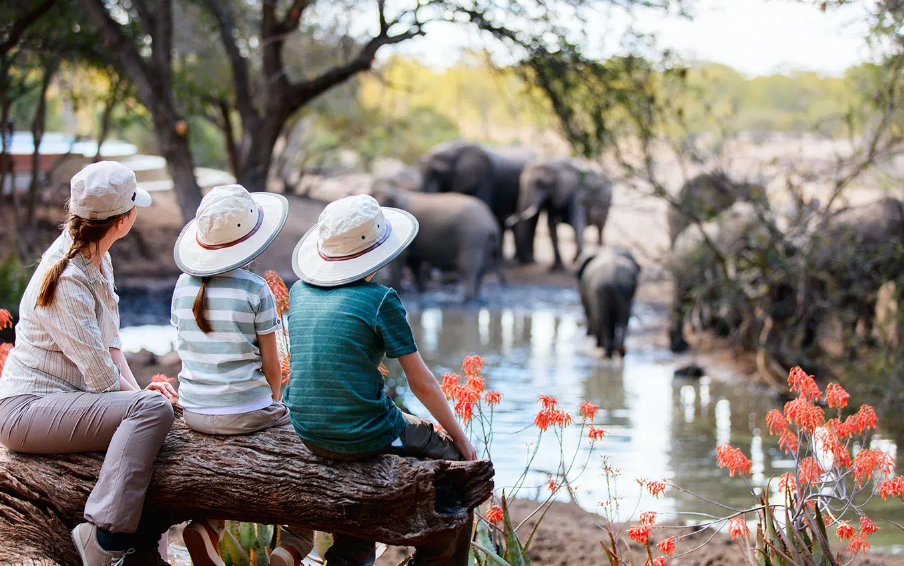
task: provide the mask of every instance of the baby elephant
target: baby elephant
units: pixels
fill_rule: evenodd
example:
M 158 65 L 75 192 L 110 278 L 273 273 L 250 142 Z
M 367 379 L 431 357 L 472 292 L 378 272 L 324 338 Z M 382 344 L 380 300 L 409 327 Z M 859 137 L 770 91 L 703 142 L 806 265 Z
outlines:
M 588 335 L 596 336 L 597 346 L 605 349 L 606 358 L 611 358 L 616 351 L 622 358 L 626 354 L 624 345 L 634 297 L 640 272 L 640 267 L 629 250 L 603 248 L 586 252 L 579 258 L 577 274 L 581 299 L 586 314 L 588 326 Z

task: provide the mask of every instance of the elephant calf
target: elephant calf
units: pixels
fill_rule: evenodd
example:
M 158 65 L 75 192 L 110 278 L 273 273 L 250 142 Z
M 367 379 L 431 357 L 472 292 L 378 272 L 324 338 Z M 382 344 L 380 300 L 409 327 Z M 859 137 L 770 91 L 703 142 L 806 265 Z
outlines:
M 714 218 L 737 202 L 748 201 L 753 202 L 763 200 L 765 194 L 763 188 L 758 185 L 733 182 L 724 172 L 702 173 L 687 181 L 681 188 L 674 203 L 670 203 L 667 219 L 670 241 L 673 245 L 679 235 L 689 226 L 696 222 L 703 223 Z
M 579 282 L 579 289 L 588 324 L 588 334 L 596 338 L 597 346 L 605 349 L 606 358 L 611 358 L 615 352 L 624 357 L 626 352 L 624 345 L 634 297 L 640 272 L 640 268 L 630 251 L 621 249 L 603 248 L 597 251 L 585 253 L 579 260 L 577 275 Z
M 529 164 L 521 174 L 517 213 L 506 222 L 515 227 L 516 246 L 519 251 L 519 259 L 524 263 L 531 263 L 533 259 L 533 243 L 539 213 L 545 211 L 554 254 L 554 270 L 563 269 L 563 264 L 558 244 L 557 225 L 564 222 L 574 227 L 577 250 L 574 259 L 581 256 L 583 250 L 584 230 L 588 224 L 597 225 L 600 245 L 612 198 L 612 185 L 609 180 L 593 172 L 582 170 L 567 158 Z
M 465 283 L 464 301 L 474 300 L 479 294 L 484 275 L 491 270 L 496 270 L 500 282 L 504 282 L 503 266 L 499 253 L 501 249 L 501 230 L 492 212 L 484 202 L 472 196 L 454 193 L 425 193 L 405 190 L 383 178 L 374 184 L 373 195 L 382 206 L 389 206 L 407 210 L 418 220 L 420 227 L 418 235 L 401 259 L 392 263 L 390 268 L 391 284 L 396 290 L 400 287 L 403 264 L 408 265 L 413 272 L 418 289 L 422 291 L 426 288 L 427 275 L 431 266 L 441 270 L 457 272 Z

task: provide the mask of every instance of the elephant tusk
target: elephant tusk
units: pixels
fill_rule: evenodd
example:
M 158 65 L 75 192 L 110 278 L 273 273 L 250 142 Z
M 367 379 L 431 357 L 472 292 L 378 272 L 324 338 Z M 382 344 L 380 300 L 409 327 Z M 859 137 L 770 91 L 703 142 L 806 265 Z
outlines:
M 535 216 L 539 213 L 539 205 L 534 204 L 519 214 L 513 215 L 506 220 L 505 224 L 506 228 L 513 228 L 518 223 L 529 219 Z

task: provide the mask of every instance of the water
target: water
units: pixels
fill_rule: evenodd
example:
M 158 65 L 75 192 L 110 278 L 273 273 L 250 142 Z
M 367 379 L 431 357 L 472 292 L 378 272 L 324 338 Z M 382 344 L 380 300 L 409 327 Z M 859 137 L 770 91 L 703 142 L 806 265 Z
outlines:
M 500 390 L 503 401 L 494 414 L 495 436 L 492 448 L 497 488 L 509 488 L 523 472 L 531 444 L 538 442 L 538 431 L 531 424 L 538 409 L 538 394 L 556 395 L 562 406 L 576 415 L 579 403 L 584 399 L 601 406 L 595 422 L 610 433 L 589 452 L 585 448 L 578 454 L 577 463 L 589 462 L 586 472 L 576 481 L 575 501 L 591 512 L 599 512 L 599 503 L 609 498 L 599 470 L 603 454 L 622 472 L 618 486 L 623 520 L 633 512 L 641 491 L 634 478 L 666 479 L 687 490 L 739 509 L 755 504 L 744 483 L 716 467 L 715 446 L 728 440 L 752 458 L 752 483 L 763 486 L 770 476 L 778 477 L 793 465 L 765 430 L 765 413 L 780 406 L 779 400 L 741 379 L 721 379 L 727 368 L 706 368 L 721 378 L 680 379 L 672 376 L 678 362 L 668 350 L 651 345 L 648 334 L 659 331 L 665 311 L 637 304 L 632 322 L 624 361 L 604 360 L 585 333 L 583 317 L 576 291 L 525 287 L 504 289 L 491 285 L 486 290 L 486 306 L 461 307 L 455 295 L 440 293 L 404 297 L 415 336 L 424 359 L 437 375 L 458 370 L 464 357 L 475 353 L 485 357 L 486 388 Z M 639 510 L 657 510 L 663 519 L 694 520 L 693 512 L 717 513 L 719 509 L 684 492 L 671 489 L 658 501 L 646 494 L 640 499 Z M 543 434 L 533 468 L 519 497 L 546 498 L 546 483 L 560 457 L 559 444 L 551 432 Z M 122 329 L 126 349 L 148 348 L 161 354 L 170 350 L 175 332 L 167 326 L 138 326 Z M 904 553 L 904 534 L 888 523 L 879 523 L 882 530 L 870 538 L 874 548 Z M 904 513 L 900 500 L 884 502 L 877 498 L 870 505 L 870 518 L 900 520 Z M 564 454 L 571 456 L 579 442 L 579 425 L 565 429 Z M 428 412 L 404 387 L 400 392 L 403 403 L 418 416 Z M 895 453 L 896 441 L 876 435 L 883 449 Z M 165 308 L 159 314 L 145 312 L 140 322 L 147 323 L 149 316 L 160 325 Z M 396 362 L 390 362 L 391 379 L 402 372 Z M 145 296 L 144 305 L 160 303 Z M 904 473 L 904 466 L 898 463 L 898 474 Z

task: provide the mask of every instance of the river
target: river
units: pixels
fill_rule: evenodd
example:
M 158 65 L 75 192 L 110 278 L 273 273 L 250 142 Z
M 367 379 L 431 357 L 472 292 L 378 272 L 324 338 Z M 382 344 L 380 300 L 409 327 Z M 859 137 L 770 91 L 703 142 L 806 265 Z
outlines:
M 455 295 L 441 292 L 403 296 L 422 356 L 437 375 L 458 370 L 464 357 L 475 353 L 485 357 L 486 387 L 502 392 L 502 402 L 494 412 L 494 438 L 492 449 L 497 488 L 510 487 L 524 470 L 526 458 L 539 434 L 532 424 L 539 394 L 555 395 L 563 407 L 575 414 L 582 399 L 601 406 L 595 421 L 609 433 L 588 454 L 585 443 L 576 461 L 589 462 L 585 473 L 576 481 L 575 500 L 585 509 L 598 513 L 600 502 L 609 498 L 600 474 L 603 454 L 622 473 L 618 485 L 623 520 L 634 511 L 641 490 L 634 478 L 666 479 L 688 491 L 739 509 L 755 503 L 744 483 L 716 466 L 715 447 L 728 440 L 752 458 L 752 485 L 763 486 L 770 479 L 793 469 L 793 462 L 781 452 L 765 426 L 765 412 L 781 406 L 781 401 L 757 385 L 732 375 L 730 367 L 706 367 L 708 375 L 694 379 L 673 377 L 680 360 L 648 338 L 651 332 L 661 331 L 665 310 L 636 304 L 624 360 L 605 360 L 585 333 L 583 313 L 575 290 L 535 287 L 500 287 L 489 283 L 485 290 L 486 303 L 474 306 L 460 306 Z M 124 292 L 122 305 L 154 306 L 139 313 L 124 311 L 122 336 L 126 350 L 148 349 L 162 355 L 172 348 L 176 331 L 167 325 L 168 293 Z M 717 513 L 719 509 L 689 494 L 670 488 L 659 500 L 644 494 L 638 509 L 659 511 L 661 519 L 700 520 L 694 513 Z M 878 519 L 902 520 L 904 509 L 899 500 L 884 502 L 876 497 L 870 504 L 870 515 L 883 528 L 870 538 L 874 549 L 904 553 L 904 532 Z M 546 497 L 546 483 L 559 458 L 559 444 L 551 432 L 544 434 L 530 474 L 518 497 Z M 402 402 L 417 415 L 427 415 L 423 406 L 402 386 L 398 389 Z M 579 440 L 579 426 L 570 426 L 564 433 L 565 454 L 573 454 Z M 899 439 L 886 438 L 878 431 L 872 443 L 895 456 Z M 400 366 L 390 362 L 390 380 L 399 381 Z M 904 462 L 898 461 L 897 474 L 904 474 Z M 855 406 L 868 400 L 851 399 Z

